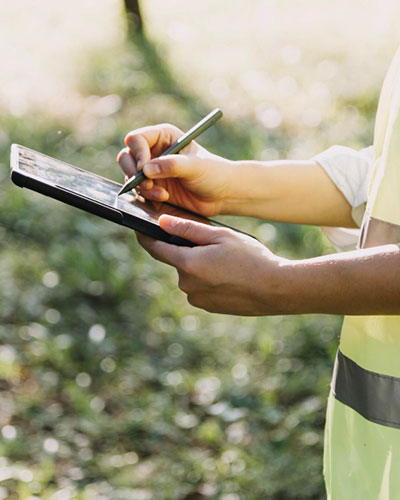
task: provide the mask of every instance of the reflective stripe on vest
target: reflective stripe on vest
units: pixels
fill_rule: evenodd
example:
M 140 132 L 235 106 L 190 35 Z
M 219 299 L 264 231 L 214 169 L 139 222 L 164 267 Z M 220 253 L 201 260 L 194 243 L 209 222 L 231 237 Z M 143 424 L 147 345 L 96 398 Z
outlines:
M 400 428 L 400 378 L 384 375 L 364 369 L 345 355 L 339 349 L 336 359 L 332 384 L 332 391 L 336 399 L 355 410 L 365 418 L 373 422 L 390 427 Z

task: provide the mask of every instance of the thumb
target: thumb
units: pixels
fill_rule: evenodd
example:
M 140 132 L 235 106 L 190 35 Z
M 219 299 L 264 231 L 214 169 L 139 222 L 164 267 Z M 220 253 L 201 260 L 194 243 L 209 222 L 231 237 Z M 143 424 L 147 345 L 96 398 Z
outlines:
M 176 235 L 186 239 L 198 245 L 208 245 L 217 243 L 221 237 L 221 229 L 213 226 L 194 221 L 164 214 L 159 219 L 159 223 L 161 228 L 170 234 Z
M 148 162 L 144 165 L 143 170 L 146 176 L 152 179 L 175 178 L 180 177 L 178 178 L 190 179 L 196 177 L 198 174 L 196 167 L 196 162 L 190 161 L 185 155 L 177 154 L 175 155 L 170 155 L 163 157 L 156 158 Z

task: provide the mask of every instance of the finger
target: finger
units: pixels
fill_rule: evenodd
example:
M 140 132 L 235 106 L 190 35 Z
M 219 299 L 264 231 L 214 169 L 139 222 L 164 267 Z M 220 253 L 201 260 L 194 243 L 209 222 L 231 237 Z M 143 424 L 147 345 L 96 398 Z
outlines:
M 125 178 L 124 182 L 128 182 L 129 178 L 134 177 L 137 173 L 137 169 L 135 163 L 131 154 L 129 148 L 125 148 L 118 154 L 117 160 L 120 164 L 121 168 L 125 174 Z M 146 179 L 139 184 L 146 190 L 152 190 L 154 182 L 150 179 Z
M 159 219 L 159 224 L 161 228 L 170 234 L 176 235 L 188 240 L 196 244 L 201 245 L 215 244 L 221 241 L 221 238 L 226 234 L 226 230 L 205 224 L 190 220 L 164 214 Z
M 134 159 L 137 170 L 140 171 L 143 167 L 143 165 L 151 159 L 151 154 L 149 145 L 145 137 L 140 134 L 133 134 L 129 136 L 129 142 L 126 137 L 125 142 L 129 145 L 130 153 Z
M 142 187 L 140 191 L 141 195 L 150 200 L 165 202 L 169 199 L 169 195 L 168 191 L 164 188 L 160 186 L 153 186 L 153 187 L 148 190 L 147 190 Z M 143 182 L 141 185 L 142 186 Z
M 135 162 L 130 152 L 129 148 L 123 148 L 125 149 L 121 150 L 117 157 L 117 160 L 121 168 L 125 175 L 129 177 L 131 177 L 137 173 L 137 170 Z
M 158 260 L 174 267 L 179 268 L 179 265 L 183 263 L 184 258 L 183 254 L 187 248 L 178 246 L 171 244 L 152 238 L 141 233 L 136 232 L 137 239 L 141 246 L 154 258 Z
M 169 155 L 165 157 L 160 157 L 146 163 L 143 168 L 143 171 L 147 177 L 154 179 L 173 178 L 179 178 L 192 179 L 198 176 L 199 174 L 196 164 L 184 155 L 179 154 L 175 155 Z
M 153 189 L 154 184 L 153 180 L 149 179 L 146 179 L 139 184 L 142 189 L 143 190 L 148 191 Z
M 129 147 L 136 162 L 139 171 L 152 157 L 158 156 L 164 151 L 183 134 L 178 128 L 168 124 L 164 124 L 162 125 L 144 127 L 131 132 L 125 137 L 125 144 Z

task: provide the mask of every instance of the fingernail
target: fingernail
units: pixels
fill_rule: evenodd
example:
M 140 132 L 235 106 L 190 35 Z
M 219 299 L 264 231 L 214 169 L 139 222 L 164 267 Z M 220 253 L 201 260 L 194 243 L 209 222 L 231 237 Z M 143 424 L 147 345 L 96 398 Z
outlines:
M 157 175 L 161 173 L 161 169 L 159 164 L 146 164 L 143 168 L 143 170 L 146 175 L 150 177 L 154 175 Z

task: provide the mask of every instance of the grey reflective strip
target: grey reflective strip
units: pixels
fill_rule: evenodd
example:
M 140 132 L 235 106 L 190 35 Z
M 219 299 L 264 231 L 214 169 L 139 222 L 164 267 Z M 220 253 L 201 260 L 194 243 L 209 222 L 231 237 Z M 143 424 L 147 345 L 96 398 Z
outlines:
M 363 225 L 362 228 L 359 247 L 362 248 L 366 248 L 393 243 L 394 244 L 400 242 L 400 225 L 393 224 L 385 221 L 369 217 Z
M 336 399 L 353 409 L 370 421 L 394 428 L 400 428 L 400 378 L 385 375 L 370 371 L 363 368 L 346 356 L 338 349 L 332 381 L 332 391 Z

